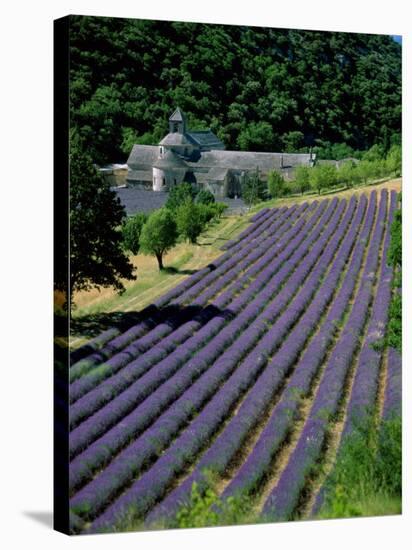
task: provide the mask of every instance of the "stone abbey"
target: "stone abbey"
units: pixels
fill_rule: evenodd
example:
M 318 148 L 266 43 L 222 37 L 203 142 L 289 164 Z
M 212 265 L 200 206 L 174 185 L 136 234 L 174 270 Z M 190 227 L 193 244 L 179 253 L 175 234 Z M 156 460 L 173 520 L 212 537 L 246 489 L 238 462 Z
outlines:
M 127 182 L 129 186 L 138 186 L 155 191 L 164 191 L 183 182 L 190 182 L 196 189 L 209 189 L 217 198 L 241 196 L 241 183 L 246 174 L 257 170 L 261 179 L 265 181 L 269 172 L 278 169 L 287 180 L 292 178 L 295 167 L 299 165 L 313 166 L 315 159 L 313 154 L 298 154 L 239 151 L 229 151 L 215 134 L 210 130 L 196 131 L 188 129 L 185 114 L 178 107 L 169 118 L 169 133 L 156 145 L 134 145 L 127 162 Z

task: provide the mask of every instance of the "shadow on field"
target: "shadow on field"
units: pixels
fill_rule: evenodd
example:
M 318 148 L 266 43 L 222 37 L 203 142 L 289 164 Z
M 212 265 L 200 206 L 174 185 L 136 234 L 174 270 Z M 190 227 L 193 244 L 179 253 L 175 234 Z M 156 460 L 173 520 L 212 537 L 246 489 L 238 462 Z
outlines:
M 163 272 L 170 274 L 188 275 L 192 275 L 196 273 L 197 273 L 198 270 L 194 269 L 179 269 L 172 266 L 171 267 L 167 267 L 163 268 Z
M 174 331 L 183 324 L 196 318 L 202 326 L 213 318 L 218 316 L 223 317 L 228 320 L 233 318 L 233 313 L 229 310 L 222 310 L 212 305 L 208 305 L 204 307 L 195 305 L 183 306 L 176 304 L 168 305 L 162 308 L 158 308 L 152 304 L 140 312 L 119 312 L 101 313 L 86 315 L 82 317 L 71 320 L 71 336 L 78 336 L 85 337 L 90 339 L 100 334 L 110 328 L 118 329 L 121 333 L 126 331 L 133 326 L 141 323 L 145 323 L 149 331 L 162 323 L 170 326 Z M 94 351 L 93 347 L 89 345 L 85 345 L 71 352 L 71 362 L 77 361 Z

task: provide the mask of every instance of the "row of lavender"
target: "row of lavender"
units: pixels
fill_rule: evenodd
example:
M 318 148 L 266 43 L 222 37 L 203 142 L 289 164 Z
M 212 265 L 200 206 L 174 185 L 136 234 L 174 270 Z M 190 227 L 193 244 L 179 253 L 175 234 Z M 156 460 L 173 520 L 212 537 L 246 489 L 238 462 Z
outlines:
M 73 401 L 70 478 L 72 515 L 81 530 L 84 521 L 93 521 L 88 531 L 109 530 L 131 516 L 143 520 L 150 526 L 173 517 L 180 506 L 188 501 L 194 480 L 202 490 L 209 483 L 204 471 L 224 475 L 261 418 L 271 413 L 252 451 L 233 475 L 222 496 L 258 494 L 276 454 L 299 417 L 301 400 L 310 394 L 317 375 L 322 374 L 317 393 L 297 445 L 262 511 L 269 519 L 288 519 L 294 514 L 309 472 L 321 455 L 330 420 L 335 416 L 358 343 L 357 335 L 365 333 L 348 412 L 348 427 L 354 411 L 364 410 L 376 395 L 377 375 L 368 377 L 368 366 L 381 360 L 368 344 L 385 329 L 391 274 L 385 260 L 389 232 L 384 236 L 388 196 L 383 191 L 378 210 L 376 192 L 369 200 L 333 201 L 280 210 L 271 218 L 268 212 L 260 214 L 255 236 L 244 234 L 244 242 L 232 243 L 230 255 L 240 255 L 234 265 L 229 256 L 219 266 L 225 265 L 230 284 L 224 285 L 220 274 L 203 285 L 198 280 L 174 299 L 174 306 L 189 303 L 192 308 L 207 306 L 176 325 L 164 323 L 160 333 L 150 329 L 130 345 L 136 348 L 136 357 L 122 363 L 121 352 L 112 354 L 114 366 L 91 368 L 71 384 L 79 393 Z M 399 370 L 395 361 L 389 369 L 385 410 L 392 411 L 399 399 Z M 373 296 L 382 245 L 383 252 L 375 301 Z M 146 342 L 159 342 L 155 349 L 144 348 Z M 393 193 L 389 215 L 391 220 L 396 197 Z M 173 489 L 177 475 L 183 480 Z M 273 398 L 280 395 L 271 412 Z M 326 367 L 322 366 L 329 351 Z
M 96 467 L 101 465 L 98 459 L 102 452 L 108 448 L 113 452 L 118 450 L 127 440 L 127 433 L 136 434 L 137 427 L 136 422 L 143 429 L 147 422 L 153 421 L 162 410 L 162 406 L 179 394 L 203 372 L 210 366 L 210 362 L 224 350 L 226 344 L 232 342 L 236 334 L 240 334 L 243 327 L 248 325 L 275 297 L 280 284 L 285 280 L 302 253 L 305 247 L 301 246 L 292 257 L 287 265 L 277 272 L 272 265 L 261 282 L 267 282 L 264 292 L 260 292 L 247 308 L 214 339 L 196 355 L 196 363 L 189 361 L 173 376 L 146 400 L 140 408 L 133 408 L 132 413 L 124 419 L 122 423 L 123 427 L 119 429 L 115 426 L 102 438 L 73 461 L 71 470 L 72 486 L 78 485 L 83 478 L 87 470 L 90 476 L 90 466 L 92 462 Z M 114 408 L 117 414 L 124 396 L 120 396 L 114 407 L 111 406 L 102 413 L 109 419 Z M 172 355 L 165 361 L 163 367 L 167 369 L 170 361 L 178 360 L 185 351 L 180 350 L 178 354 Z M 191 340 L 194 346 L 202 344 L 205 340 L 204 334 L 200 333 Z M 261 322 L 265 322 L 276 312 L 267 310 Z M 191 410 L 183 406 L 179 414 L 189 414 Z M 282 306 L 280 302 L 271 306 L 278 310 Z M 96 429 L 95 414 L 90 427 Z M 156 369 L 153 374 L 157 377 L 163 371 Z M 233 343 L 231 347 L 241 349 L 237 344 Z M 189 360 L 193 350 L 188 348 Z M 289 257 L 289 253 L 286 248 L 284 257 Z M 233 310 L 238 309 L 233 301 Z M 292 242 L 291 249 L 297 244 Z M 230 365 L 226 365 L 226 371 L 228 371 Z M 232 360 L 232 368 L 236 365 Z M 198 384 L 201 388 L 202 380 Z M 236 302 L 241 303 L 237 297 Z M 311 238 L 316 238 L 316 233 Z M 220 380 L 215 380 L 216 385 Z
M 112 459 L 112 455 L 126 445 L 130 437 L 134 437 L 155 420 L 161 411 L 181 394 L 184 395 L 175 402 L 168 416 L 176 425 L 177 430 L 196 410 L 193 400 L 198 400 L 199 406 L 210 397 L 235 368 L 238 360 L 259 338 L 267 329 L 267 323 L 274 320 L 290 300 L 304 280 L 305 274 L 295 277 L 280 299 L 274 300 L 281 287 L 294 271 L 296 267 L 308 253 L 309 247 L 318 241 L 337 206 L 336 199 L 327 207 L 327 201 L 321 204 L 317 212 L 323 216 L 314 215 L 302 226 L 299 232 L 279 256 L 275 265 L 269 265 L 247 289 L 246 293 L 251 298 L 256 295 L 242 313 L 238 308 L 245 299 L 242 295 L 233 299 L 230 309 L 239 315 L 222 331 L 184 367 L 180 366 L 172 376 L 136 408 L 136 395 L 130 396 L 131 414 L 122 418 L 121 427 L 116 425 L 91 445 L 94 437 L 84 439 L 84 446 L 88 448 L 74 459 L 71 466 L 71 485 L 74 489 L 88 481 L 97 469 Z M 136 461 L 147 462 L 147 453 L 136 452 L 132 444 L 112 463 L 112 467 L 122 471 L 125 482 L 136 473 Z M 151 455 L 158 453 L 159 440 L 170 440 L 174 433 L 165 429 L 168 418 L 162 417 L 153 425 L 152 430 L 157 430 L 157 437 L 147 435 L 145 443 L 151 445 Z M 92 487 L 88 486 L 74 496 L 73 505 L 84 512 L 87 507 L 94 513 L 99 510 L 97 506 L 85 505 L 84 493 L 96 487 L 100 501 L 106 468 L 102 475 L 95 478 Z M 99 412 L 102 424 L 118 422 L 118 410 L 123 408 L 124 393 Z M 185 350 L 186 344 L 174 356 L 166 358 L 164 368 L 170 373 L 168 365 L 171 358 L 173 364 Z M 102 425 L 94 414 L 88 427 L 93 432 Z M 109 486 L 119 479 L 109 471 L 106 475 Z M 203 375 L 191 388 L 193 397 L 184 392 L 203 371 Z M 160 368 L 153 370 L 153 376 L 159 376 Z M 196 345 L 200 344 L 204 339 L 200 333 Z M 80 433 L 74 429 L 73 434 L 79 440 Z M 219 356 L 219 360 L 212 371 L 211 366 Z M 86 421 L 78 427 L 83 433 Z M 319 254 L 322 250 L 322 242 L 317 248 Z M 194 350 L 189 348 L 189 359 Z M 240 336 L 239 341 L 234 341 L 235 336 Z M 260 322 L 252 322 L 258 316 Z M 141 383 L 135 389 L 141 391 Z M 76 445 L 76 438 L 71 443 Z M 228 343 L 230 347 L 224 352 Z
M 165 306 L 171 304 L 177 305 L 187 302 L 202 290 L 215 281 L 226 281 L 224 275 L 229 271 L 239 262 L 245 259 L 255 247 L 267 242 L 270 236 L 276 234 L 294 212 L 295 208 L 288 209 L 284 208 L 279 211 L 270 212 L 264 225 L 251 226 L 254 230 L 251 235 L 230 252 L 223 255 L 214 261 L 214 263 L 197 272 L 185 280 L 145 309 L 141 314 L 142 320 L 122 334 L 118 335 L 114 338 L 109 338 L 108 334 L 114 334 L 112 329 L 103 333 L 98 342 L 103 343 L 98 350 L 73 364 L 70 370 L 70 381 L 72 382 L 116 353 L 122 350 L 130 343 L 145 334 L 151 329 L 157 326 L 159 322 L 169 320 L 169 311 Z
M 154 356 L 163 357 L 172 350 L 165 348 L 170 340 L 175 346 L 183 342 L 182 331 L 193 335 L 193 320 L 182 326 L 167 339 L 163 339 L 160 346 L 141 355 L 120 372 L 118 376 L 113 376 L 117 369 L 124 366 L 133 354 L 132 349 L 141 345 L 142 340 L 135 342 L 120 354 L 114 357 L 112 361 L 108 361 L 104 367 L 81 378 L 73 383 L 71 388 L 73 394 L 91 383 L 101 381 L 107 371 L 112 375 L 107 381 L 96 388 L 82 399 L 76 400 L 72 398 L 71 419 L 72 425 L 88 416 L 87 409 L 91 409 L 89 415 L 97 409 L 100 405 L 98 397 L 100 395 L 102 400 L 122 389 L 119 385 L 127 386 L 140 374 L 153 365 Z M 232 283 L 227 291 L 219 296 L 218 300 L 208 305 L 209 310 L 214 308 L 222 314 L 215 317 L 203 327 L 201 342 L 206 342 L 205 333 L 214 325 L 214 334 L 225 322 L 225 312 L 230 311 L 231 315 L 240 312 L 253 294 L 258 292 L 260 287 L 279 269 L 280 262 L 289 257 L 293 249 L 293 245 L 303 239 L 303 232 L 310 227 L 301 220 L 285 235 L 276 243 L 268 252 L 239 279 L 234 283 Z M 249 282 L 251 276 L 259 275 L 251 285 L 234 300 L 232 296 Z M 226 304 L 231 297 L 230 309 L 222 310 L 222 306 Z M 296 238 L 292 240 L 292 246 L 285 247 L 292 235 Z M 122 354 L 126 359 L 125 363 L 121 364 Z M 86 411 L 81 419 L 82 409 Z M 273 265 L 275 258 L 277 265 Z M 254 251 L 256 256 L 258 251 Z
M 390 231 L 386 231 L 383 248 L 380 272 L 375 298 L 365 338 L 360 353 L 353 385 L 346 413 L 346 418 L 338 450 L 338 456 L 344 442 L 368 417 L 372 417 L 376 414 L 379 379 L 383 366 L 384 350 L 380 344 L 385 335 L 387 325 L 391 295 L 392 268 L 388 263 L 388 252 L 390 241 Z M 387 380 L 382 414 L 384 418 L 388 418 L 394 413 L 400 414 L 401 404 L 401 367 L 400 354 L 391 347 L 388 352 L 387 369 Z M 311 513 L 315 515 L 319 512 L 325 500 L 328 483 L 324 482 L 316 497 Z M 396 192 L 392 191 L 388 220 L 388 227 L 391 226 L 396 208 L 397 198 Z
M 202 377 L 140 438 L 123 452 L 112 464 L 83 489 L 76 494 L 72 500 L 73 509 L 91 518 L 105 506 L 102 497 L 108 500 L 116 496 L 120 478 L 125 486 L 136 476 L 147 461 L 157 457 L 159 441 L 167 445 L 188 415 L 188 403 L 198 411 L 206 398 L 213 396 L 211 400 L 190 425 L 190 429 L 182 431 L 181 435 L 151 469 L 138 480 L 138 489 L 143 483 L 150 494 L 156 486 L 158 491 L 164 491 L 177 472 L 197 450 L 208 444 L 210 437 L 221 423 L 226 414 L 244 391 L 251 387 L 267 361 L 269 355 L 274 352 L 307 305 L 316 289 L 319 278 L 328 265 L 331 258 L 324 262 L 319 260 L 328 248 L 327 243 L 339 226 L 347 204 L 342 201 L 339 205 L 335 199 L 320 218 L 316 230 L 308 236 L 289 261 L 279 272 L 282 277 L 304 257 L 299 269 L 294 272 L 273 303 L 267 309 L 265 317 L 261 316 L 243 332 L 238 342 L 231 346 L 213 363 Z M 279 278 L 275 276 L 272 289 L 268 286 L 256 296 L 265 303 L 272 298 L 279 285 Z M 126 508 L 134 488 L 116 501 L 114 514 L 118 516 L 118 508 Z M 315 266 L 309 285 L 303 285 L 302 301 L 298 307 L 293 299 Z M 111 506 L 96 522 L 97 528 L 113 511 Z M 353 203 L 350 211 L 339 231 L 344 231 L 353 212 Z M 267 332 L 267 321 L 272 321 L 272 328 Z M 139 498 L 143 505 L 144 499 Z
M 373 290 L 379 263 L 379 253 L 385 229 L 389 225 L 386 221 L 387 193 L 382 192 L 377 220 L 354 304 L 338 342 L 333 350 L 323 375 L 309 414 L 298 442 L 276 485 L 264 505 L 263 512 L 270 519 L 283 520 L 292 518 L 308 475 L 320 459 L 324 446 L 330 421 L 335 417 L 342 398 L 345 383 L 350 369 L 355 360 L 356 373 L 348 409 L 344 434 L 351 430 L 355 417 L 366 414 L 372 405 L 375 398 L 378 378 L 378 358 L 370 347 L 371 341 L 376 335 L 376 330 L 380 328 L 378 335 L 382 335 L 382 322 L 386 322 L 387 309 L 389 302 L 388 290 L 389 280 L 386 266 L 387 238 L 384 243 L 380 280 L 374 301 Z M 356 354 L 362 334 L 366 335 L 357 359 Z M 371 306 L 373 311 L 368 322 L 368 313 Z M 392 206 L 395 199 L 392 195 Z
M 71 352 L 71 366 L 79 363 L 82 365 L 94 364 L 103 358 L 106 358 L 107 354 L 111 349 L 110 342 L 120 335 L 120 330 L 115 328 L 110 328 L 97 336 L 80 348 L 76 349 Z M 215 268 L 216 265 L 222 265 L 230 256 L 230 254 L 224 254 L 215 261 L 213 265 L 207 266 L 190 277 L 177 286 L 168 293 L 162 296 L 158 301 L 144 309 L 141 314 L 143 318 L 148 317 L 150 320 L 158 311 L 158 307 L 162 307 L 167 304 L 170 299 L 178 296 L 208 274 L 210 270 Z M 249 220 L 253 223 L 242 233 L 234 240 L 229 243 L 227 248 L 231 248 L 236 244 L 243 242 L 246 236 L 250 241 L 262 231 L 262 222 L 268 220 L 268 218 L 276 218 L 278 214 L 288 209 L 284 208 L 280 210 L 264 208 Z M 118 349 L 125 337 L 120 342 L 116 341 L 112 343 L 114 350 Z
M 184 324 L 168 338 L 163 339 L 159 346 L 143 354 L 142 345 L 142 339 L 135 342 L 120 354 L 116 356 L 103 367 L 75 381 L 71 386 L 72 394 L 78 393 L 86 386 L 86 390 L 92 389 L 95 383 L 101 381 L 107 372 L 111 375 L 109 379 L 96 388 L 82 399 L 72 399 L 71 420 L 73 426 L 96 410 L 102 402 L 123 389 L 153 365 L 156 358 L 160 360 L 167 355 L 170 356 L 171 349 L 166 348 L 170 342 L 174 348 L 192 334 L 193 337 L 195 320 L 191 320 Z M 225 323 L 225 312 L 230 311 L 221 309 L 232 298 L 230 314 L 239 313 L 253 293 L 258 291 L 260 286 L 278 269 L 273 264 L 275 257 L 279 261 L 283 259 L 279 253 L 283 250 L 284 259 L 290 255 L 290 250 L 285 249 L 290 237 L 298 233 L 297 238 L 302 239 L 303 230 L 308 227 L 301 221 L 284 236 L 275 246 L 239 279 L 224 293 L 220 295 L 217 301 L 210 304 L 207 309 L 211 310 L 215 309 L 222 314 L 216 316 L 204 326 L 200 342 L 206 342 L 205 333 L 208 329 L 211 336 Z M 234 300 L 234 293 L 239 291 L 257 272 L 260 277 L 244 292 Z M 128 360 L 139 350 L 132 352 L 140 347 L 141 355 L 120 372 L 118 376 L 112 376 L 116 371 L 127 364 Z M 149 335 L 151 346 L 154 342 L 153 333 Z M 122 355 L 126 360 L 122 365 Z M 210 332 L 211 325 L 215 329 Z M 256 250 L 254 256 L 258 255 Z M 262 271 L 263 266 L 267 268 Z

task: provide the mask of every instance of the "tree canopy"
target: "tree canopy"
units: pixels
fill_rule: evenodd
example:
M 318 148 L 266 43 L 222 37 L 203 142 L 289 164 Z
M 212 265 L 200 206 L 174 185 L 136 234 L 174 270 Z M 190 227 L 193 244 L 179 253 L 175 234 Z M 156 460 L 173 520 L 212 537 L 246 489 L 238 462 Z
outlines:
M 176 223 L 170 210 L 165 208 L 161 208 L 151 213 L 147 221 L 143 226 L 140 237 L 140 249 L 144 254 L 156 256 L 158 262 L 159 270 L 164 269 L 163 262 L 163 255 L 168 251 L 175 246 L 177 238 L 177 230 Z
M 139 212 L 132 216 L 128 218 L 124 223 L 122 228 L 124 248 L 134 254 L 138 254 L 140 246 L 140 237 L 144 223 L 147 221 L 147 214 Z
M 246 174 L 242 183 L 242 187 L 241 189 L 243 201 L 249 206 L 258 202 L 266 198 L 266 191 L 265 186 L 263 182 L 260 177 L 258 170 L 254 171 Z
M 70 289 L 71 302 L 73 290 L 87 290 L 93 287 L 111 286 L 120 291 L 125 290 L 121 279 L 135 279 L 133 272 L 133 267 L 123 252 L 121 226 L 125 211 L 119 200 L 109 186 L 108 182 L 96 171 L 91 159 L 86 152 L 76 135 L 71 141 L 70 162 L 70 210 L 69 214 L 70 224 Z
M 196 244 L 198 236 L 201 234 L 205 227 L 206 221 L 201 211 L 201 205 L 197 204 L 190 200 L 187 200 L 177 208 L 175 212 L 176 221 L 178 234 L 191 243 Z
M 387 150 L 399 141 L 401 122 L 401 46 L 389 36 L 381 35 L 298 30 L 82 16 L 71 16 L 71 120 L 85 139 L 94 162 L 101 163 L 125 160 L 133 143 L 155 144 L 168 132 L 168 118 L 178 104 L 187 114 L 189 127 L 196 129 L 211 128 L 223 141 L 228 149 L 253 149 L 263 151 L 295 150 L 312 146 L 319 157 L 344 158 L 358 149 L 364 150 L 379 142 Z
M 269 195 L 273 198 L 279 198 L 284 194 L 285 190 L 285 181 L 283 176 L 278 170 L 274 170 L 268 173 L 268 191 Z
M 183 183 L 173 186 L 168 193 L 168 197 L 166 202 L 165 207 L 171 210 L 176 210 L 180 206 L 186 202 L 193 202 L 196 196 L 196 192 L 191 184 L 184 181 Z

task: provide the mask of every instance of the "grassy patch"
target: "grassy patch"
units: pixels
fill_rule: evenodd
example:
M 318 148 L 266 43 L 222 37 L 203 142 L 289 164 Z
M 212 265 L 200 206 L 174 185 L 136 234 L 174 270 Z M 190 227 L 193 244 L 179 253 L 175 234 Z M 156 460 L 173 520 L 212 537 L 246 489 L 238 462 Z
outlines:
M 391 419 L 383 421 L 378 431 L 371 420 L 357 427 L 344 441 L 338 455 L 336 464 L 332 473 L 326 483 L 326 493 L 324 505 L 317 516 L 319 518 L 336 518 L 396 514 L 401 512 L 402 478 L 402 440 L 401 419 L 398 415 Z

